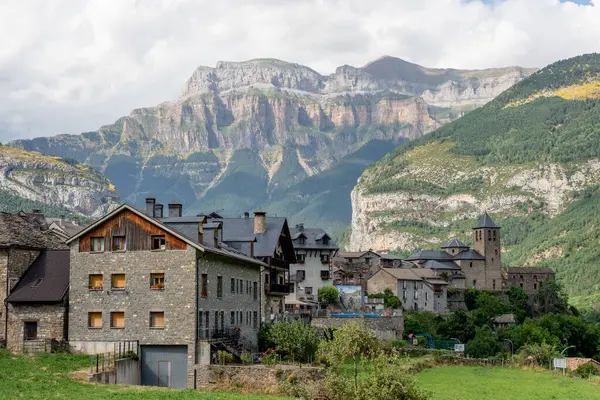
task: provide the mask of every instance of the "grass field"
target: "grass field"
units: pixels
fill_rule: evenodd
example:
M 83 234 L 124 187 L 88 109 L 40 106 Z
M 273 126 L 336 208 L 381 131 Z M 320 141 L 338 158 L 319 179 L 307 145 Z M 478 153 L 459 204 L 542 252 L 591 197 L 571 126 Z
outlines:
M 541 399 L 572 400 L 589 400 L 600 399 L 600 386 L 581 380 L 554 375 L 549 372 L 541 372 L 517 369 L 453 366 L 423 370 L 418 376 L 418 381 L 420 386 L 433 392 L 433 400 L 537 400 Z
M 85 369 L 89 366 L 89 356 L 61 354 L 43 354 L 34 357 L 24 356 L 14 356 L 5 351 L 0 351 L 0 399 L 25 399 L 29 400 L 46 399 L 84 399 L 88 400 L 103 399 L 110 399 L 129 400 L 136 399 L 153 400 L 158 399 L 181 400 L 237 400 L 282 399 L 261 395 L 207 392 L 201 392 L 190 390 L 175 390 L 130 386 L 89 384 L 74 381 L 70 374 L 75 371 Z

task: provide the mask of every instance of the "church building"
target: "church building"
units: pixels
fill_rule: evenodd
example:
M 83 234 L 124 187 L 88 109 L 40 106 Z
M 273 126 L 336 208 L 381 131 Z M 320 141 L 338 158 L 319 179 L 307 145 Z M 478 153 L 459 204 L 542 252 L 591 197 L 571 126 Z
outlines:
M 453 239 L 448 242 L 439 250 L 422 250 L 405 259 L 414 263 L 419 267 L 435 270 L 438 276 L 444 276 L 454 287 L 463 288 L 474 288 L 482 290 L 502 290 L 501 248 L 500 241 L 500 229 L 486 211 L 473 229 L 473 244 L 472 248 L 457 239 Z

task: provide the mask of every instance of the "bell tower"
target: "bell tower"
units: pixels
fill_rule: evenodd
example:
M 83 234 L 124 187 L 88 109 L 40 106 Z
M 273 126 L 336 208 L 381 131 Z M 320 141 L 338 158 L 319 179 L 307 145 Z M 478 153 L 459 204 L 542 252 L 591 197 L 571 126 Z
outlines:
M 500 232 L 500 228 L 492 219 L 486 211 L 478 221 L 476 225 L 473 229 L 473 237 L 474 249 L 485 258 L 484 276 L 479 277 L 484 283 L 483 288 L 489 290 L 502 290 L 501 257 Z

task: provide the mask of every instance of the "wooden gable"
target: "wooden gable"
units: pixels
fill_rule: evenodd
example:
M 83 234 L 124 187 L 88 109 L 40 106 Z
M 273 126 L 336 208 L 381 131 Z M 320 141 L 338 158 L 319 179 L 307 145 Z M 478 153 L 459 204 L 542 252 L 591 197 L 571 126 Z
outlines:
M 125 237 L 125 247 L 126 251 L 147 251 L 152 250 L 152 236 L 157 235 L 164 235 L 166 240 L 166 250 L 184 250 L 188 247 L 184 241 L 166 232 L 161 228 L 129 210 L 125 209 L 79 238 L 79 252 L 89 252 L 91 249 L 91 241 L 93 237 L 104 237 L 104 251 L 112 251 L 112 245 L 113 237 Z

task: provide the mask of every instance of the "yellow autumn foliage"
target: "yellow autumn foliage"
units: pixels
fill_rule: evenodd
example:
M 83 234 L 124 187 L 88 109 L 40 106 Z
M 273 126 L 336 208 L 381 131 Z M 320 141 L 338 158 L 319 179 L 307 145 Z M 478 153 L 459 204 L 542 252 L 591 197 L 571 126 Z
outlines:
M 504 108 L 516 107 L 533 102 L 535 99 L 542 97 L 559 97 L 568 100 L 600 99 L 600 80 L 593 80 L 580 84 L 567 86 L 554 90 L 546 90 L 534 93 L 525 99 L 520 99 L 509 102 Z

